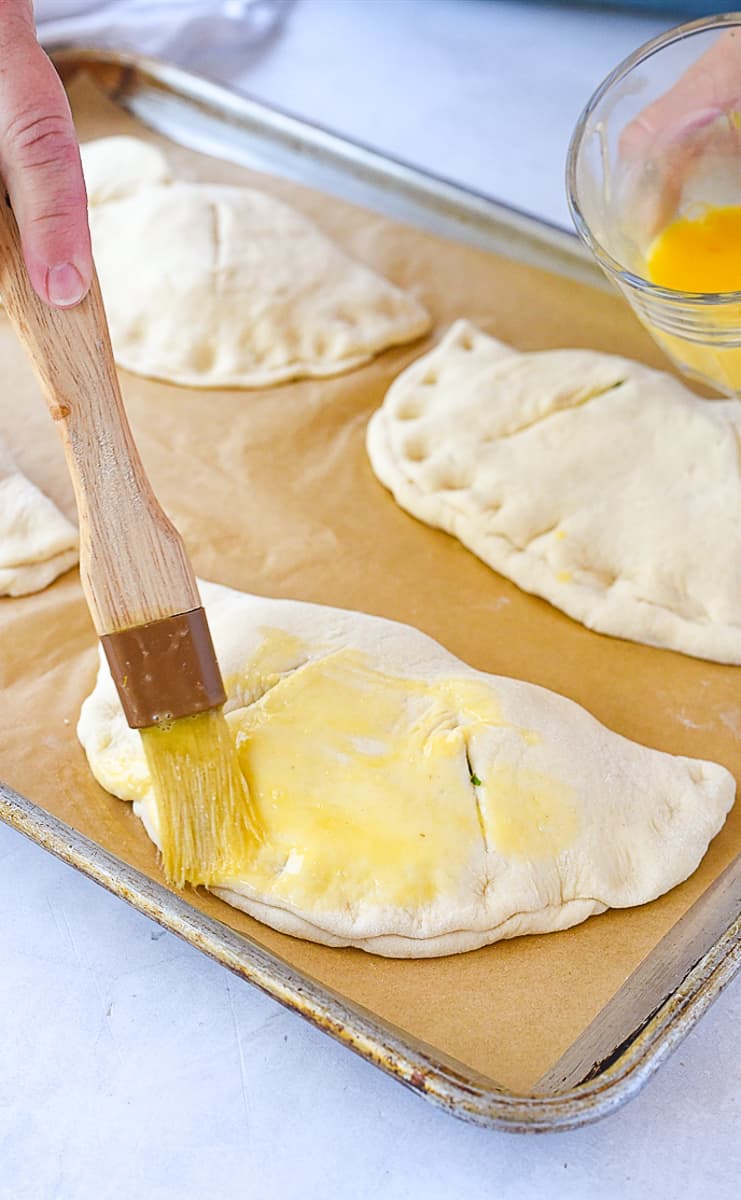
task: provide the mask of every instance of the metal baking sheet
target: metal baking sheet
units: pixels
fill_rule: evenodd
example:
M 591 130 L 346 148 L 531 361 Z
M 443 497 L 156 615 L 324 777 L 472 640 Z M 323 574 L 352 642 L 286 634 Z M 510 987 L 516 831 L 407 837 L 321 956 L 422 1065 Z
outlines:
M 741 882 L 738 862 L 731 865 L 630 977 L 587 1029 L 527 1095 L 516 1094 L 471 1071 L 316 982 L 273 953 L 203 913 L 17 793 L 0 784 L 0 815 L 2 819 L 317 1025 L 431 1101 L 465 1120 L 519 1132 L 570 1128 L 602 1117 L 633 1095 L 682 1038 L 741 964 Z M 601 274 L 570 234 L 343 140 L 174 67 L 133 56 L 88 49 L 59 49 L 54 56 L 63 74 L 84 65 L 111 98 L 152 129 L 183 145 L 317 188 L 470 245 L 500 253 L 596 287 L 605 287 Z

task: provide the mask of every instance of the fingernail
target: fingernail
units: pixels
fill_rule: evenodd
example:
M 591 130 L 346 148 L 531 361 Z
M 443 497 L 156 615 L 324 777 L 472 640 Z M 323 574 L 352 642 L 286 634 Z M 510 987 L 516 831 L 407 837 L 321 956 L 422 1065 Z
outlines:
M 47 275 L 47 292 L 49 300 L 52 304 L 62 307 L 71 307 L 78 303 L 83 297 L 87 289 L 77 268 L 72 263 L 62 263 L 49 268 Z

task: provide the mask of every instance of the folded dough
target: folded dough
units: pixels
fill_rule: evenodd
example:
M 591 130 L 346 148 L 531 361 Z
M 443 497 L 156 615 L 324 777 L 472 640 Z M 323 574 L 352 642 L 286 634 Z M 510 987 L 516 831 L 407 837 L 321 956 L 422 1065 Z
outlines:
M 172 182 L 165 158 L 153 146 L 133 138 L 109 138 L 82 147 L 89 198 L 93 245 L 117 363 L 134 372 L 196 387 L 261 387 L 304 376 L 329 376 L 357 367 L 385 348 L 417 338 L 429 328 L 429 315 L 415 299 L 347 255 L 310 221 L 279 200 L 257 190 L 204 183 Z
M 81 148 L 88 203 L 91 208 L 110 201 L 121 199 L 146 186 L 170 183 L 172 178 L 167 161 L 164 156 L 156 147 L 141 139 L 128 136 L 110 136 L 86 143 Z
M 30 481 L 18 471 L 6 448 L 0 443 L 0 595 L 18 596 L 41 590 L 78 561 L 77 531 L 50 500 Z
M 589 351 L 561 350 L 521 354 L 459 320 L 440 343 L 396 378 L 368 427 L 367 446 L 373 470 L 403 508 L 427 523 L 449 531 L 490 566 L 594 630 L 725 663 L 741 664 L 741 401 L 702 400 L 670 376 L 625 359 Z
M 639 905 L 663 893 L 693 872 L 734 801 L 734 780 L 723 766 L 655 752 L 608 731 L 575 703 L 534 685 L 484 674 L 463 664 L 427 636 L 409 627 L 367 615 L 297 602 L 259 598 L 212 584 L 201 586 L 228 694 L 226 709 L 260 825 L 261 838 L 239 877 L 212 881 L 214 893 L 278 930 L 330 945 L 352 945 L 387 956 L 428 957 L 472 949 L 507 937 L 567 928 L 610 906 Z M 77 732 L 101 786 L 133 804 L 156 843 L 157 813 L 140 738 L 127 727 L 106 664 L 102 661 L 95 689 L 83 705 Z

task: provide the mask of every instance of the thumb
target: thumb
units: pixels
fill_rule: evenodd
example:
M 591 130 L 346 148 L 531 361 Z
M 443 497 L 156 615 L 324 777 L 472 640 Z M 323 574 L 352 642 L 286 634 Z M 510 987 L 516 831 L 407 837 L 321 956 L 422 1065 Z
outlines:
M 739 135 L 736 111 L 741 103 L 741 31 L 732 29 L 723 33 L 680 77 L 671 88 L 641 111 L 622 131 L 619 138 L 619 157 L 622 169 L 621 190 L 624 210 L 631 213 L 634 223 L 650 238 L 674 215 L 682 200 L 683 190 L 697 170 L 714 155 L 717 162 L 738 160 Z
M 66 95 L 53 66 L 36 41 L 28 5 L 10 5 L 5 2 L 0 39 L 0 168 L 19 224 L 25 260 L 32 286 L 42 299 L 55 306 L 69 307 L 79 302 L 87 292 L 93 272 L 88 225 L 86 195 L 77 141 Z
M 722 34 L 680 77 L 670 89 L 651 103 L 630 122 L 620 135 L 620 154 L 626 158 L 636 159 L 677 147 L 723 116 L 732 118 L 741 101 L 741 30 L 731 29 Z

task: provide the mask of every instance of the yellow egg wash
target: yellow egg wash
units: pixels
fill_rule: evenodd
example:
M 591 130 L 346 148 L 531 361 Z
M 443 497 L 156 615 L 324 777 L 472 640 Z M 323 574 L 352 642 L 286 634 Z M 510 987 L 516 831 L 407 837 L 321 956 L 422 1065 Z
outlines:
M 571 845 L 578 831 L 578 818 L 573 791 L 569 786 L 543 773 L 502 763 L 491 769 L 487 782 L 486 797 L 483 803 L 489 838 L 495 849 L 504 854 L 534 857 L 556 856 Z
M 741 291 L 741 206 L 707 207 L 697 218 L 683 217 L 672 222 L 657 236 L 650 250 L 648 259 L 649 277 L 657 285 L 681 291 L 707 293 Z
M 306 644 L 299 638 L 279 629 L 267 628 L 263 630 L 264 640 L 258 649 L 253 653 L 240 675 L 224 676 L 224 685 L 229 697 L 235 697 L 241 703 L 248 703 L 275 685 L 283 673 L 293 670 L 307 660 Z
M 223 712 L 218 708 L 139 730 L 156 799 L 157 823 L 162 861 L 168 879 L 181 887 L 187 882 L 206 885 L 223 876 L 230 876 L 251 856 L 259 842 L 256 816 L 235 751 L 233 740 Z M 191 811 L 182 801 L 189 792 L 197 797 Z
M 534 771 L 500 765 L 480 779 L 470 766 L 470 745 L 475 736 L 492 727 L 508 729 L 491 686 L 473 679 L 416 680 L 391 676 L 371 666 L 363 654 L 345 648 L 311 660 L 299 641 L 277 630 L 264 630 L 265 640 L 246 668 L 239 692 L 252 695 L 260 680 L 268 688 L 257 700 L 228 714 L 261 836 L 238 877 L 258 892 L 306 910 L 332 910 L 357 901 L 415 908 L 454 888 L 465 871 L 480 861 L 481 838 L 489 848 L 513 855 L 550 855 L 566 847 L 576 834 L 577 824 L 571 788 Z M 533 731 L 516 729 L 521 747 L 540 740 Z
M 654 284 L 682 292 L 713 294 L 741 291 L 741 205 L 719 207 L 707 206 L 698 215 L 681 217 L 670 223 L 654 240 L 647 255 L 647 276 Z M 691 372 L 717 383 L 721 389 L 732 392 L 741 391 L 741 349 L 688 340 L 652 327 L 653 334 L 669 353 Z M 709 314 L 721 336 L 724 326 L 731 330 L 741 325 L 741 306 L 728 305 Z

